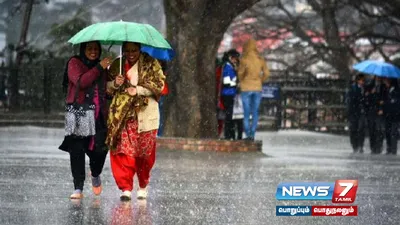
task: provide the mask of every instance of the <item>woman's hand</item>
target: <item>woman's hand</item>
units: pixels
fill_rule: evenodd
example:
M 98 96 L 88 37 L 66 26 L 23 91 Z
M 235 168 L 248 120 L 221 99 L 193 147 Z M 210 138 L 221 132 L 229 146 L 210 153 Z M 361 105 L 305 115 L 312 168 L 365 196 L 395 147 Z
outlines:
M 114 82 L 114 86 L 119 87 L 124 83 L 125 79 L 122 75 L 119 75 L 115 78 Z
M 104 70 L 105 69 L 111 64 L 111 57 L 107 57 L 105 58 L 102 60 L 101 60 L 100 64 Z
M 133 96 L 137 95 L 137 91 L 136 87 L 129 87 L 125 89 L 125 93 L 126 91 L 129 95 Z

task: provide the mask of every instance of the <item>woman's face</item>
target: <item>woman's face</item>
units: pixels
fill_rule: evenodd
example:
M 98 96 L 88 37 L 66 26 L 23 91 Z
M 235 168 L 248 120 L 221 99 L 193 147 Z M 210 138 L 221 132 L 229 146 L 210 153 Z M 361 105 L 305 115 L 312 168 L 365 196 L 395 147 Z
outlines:
M 357 83 L 362 86 L 364 85 L 365 81 L 365 80 L 366 79 L 362 78 L 358 80 Z
M 99 58 L 100 56 L 99 57 L 100 50 L 98 44 L 95 42 L 90 42 L 86 45 L 85 52 L 85 56 L 90 60 L 95 60 Z
M 381 77 L 376 76 L 375 79 L 375 80 L 377 84 L 381 84 L 382 82 L 382 81 Z
M 384 78 L 383 81 L 386 86 L 386 87 L 390 87 L 391 86 L 390 81 L 388 78 Z
M 229 57 L 230 61 L 234 64 L 236 64 L 234 65 L 238 64 L 239 60 L 237 57 L 231 57 L 233 56 Z
M 124 55 L 127 59 L 130 64 L 135 64 L 136 62 L 139 58 L 140 54 L 140 50 L 138 45 L 134 43 L 128 43 L 124 45 L 124 50 L 123 48 L 124 54 Z

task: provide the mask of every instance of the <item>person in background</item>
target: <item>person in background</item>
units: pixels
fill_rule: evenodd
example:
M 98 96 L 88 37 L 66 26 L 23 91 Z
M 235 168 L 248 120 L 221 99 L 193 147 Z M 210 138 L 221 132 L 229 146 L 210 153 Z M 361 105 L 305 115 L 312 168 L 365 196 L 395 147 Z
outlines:
M 397 155 L 397 144 L 399 135 L 398 132 L 400 117 L 400 91 L 397 79 L 385 78 L 384 77 L 383 81 L 387 89 L 386 91 L 386 95 L 384 103 L 383 112 L 385 119 L 385 124 L 386 142 L 387 150 L 386 154 L 390 154 Z
M 365 77 L 363 74 L 358 74 L 355 79 L 355 81 L 351 86 L 348 95 L 348 117 L 350 133 L 350 140 L 354 153 L 363 153 L 364 142 L 365 136 L 365 121 L 366 117 L 365 106 L 364 85 Z
M 235 126 L 233 118 L 233 114 L 234 102 L 235 97 L 238 93 L 238 82 L 236 70 L 236 66 L 238 63 L 240 54 L 234 49 L 230 49 L 227 53 L 223 59 L 224 63 L 222 69 L 222 82 L 221 97 L 225 110 L 225 114 L 226 116 L 224 126 L 224 136 L 226 140 L 235 140 Z
M 169 90 L 167 82 L 165 80 L 163 91 L 162 89 L 161 96 L 159 102 L 160 121 L 160 125 L 158 131 L 157 136 L 160 137 L 163 135 L 164 128 L 165 122 L 163 107 L 165 99 L 165 97 L 169 94 Z M 165 76 L 167 75 L 166 71 L 167 69 L 167 65 L 166 61 L 163 61 L 159 60 L 163 72 Z
M 0 108 L 4 107 L 5 110 L 7 107 L 7 92 L 6 85 L 7 81 L 6 80 L 6 76 L 4 76 L 0 75 Z M 4 67 L 4 60 L 2 64 L 0 67 Z
M 366 86 L 365 99 L 367 121 L 370 144 L 371 154 L 380 154 L 382 151 L 384 136 L 384 125 L 383 108 L 384 100 L 385 86 L 382 82 L 382 78 L 375 76 L 372 80 L 370 84 Z
M 242 140 L 243 132 L 243 120 L 244 116 L 242 99 L 241 98 L 240 93 L 239 93 L 235 96 L 234 101 L 234 103 L 232 119 L 233 119 L 234 129 L 236 134 L 235 136 L 235 140 Z
M 215 71 L 216 75 L 216 91 L 217 117 L 217 127 L 218 137 L 222 137 L 221 136 L 223 132 L 225 117 L 225 109 L 223 105 L 221 97 L 222 81 L 222 71 L 223 63 L 222 59 L 221 61 L 217 58 L 215 64 L 216 62 L 216 67 Z M 223 57 L 221 58 L 226 58 L 226 52 L 225 52 Z
M 240 63 L 238 71 L 238 77 L 240 81 L 240 85 L 241 95 L 243 103 L 244 115 L 244 121 L 243 119 L 244 128 L 247 140 L 254 140 L 255 135 L 258 121 L 258 113 L 260 102 L 261 104 L 262 85 L 268 78 L 270 73 L 265 60 L 258 52 L 256 46 L 256 42 L 254 39 L 250 39 L 245 45 L 243 49 L 243 54 Z M 250 124 L 250 113 L 252 116 L 252 124 Z

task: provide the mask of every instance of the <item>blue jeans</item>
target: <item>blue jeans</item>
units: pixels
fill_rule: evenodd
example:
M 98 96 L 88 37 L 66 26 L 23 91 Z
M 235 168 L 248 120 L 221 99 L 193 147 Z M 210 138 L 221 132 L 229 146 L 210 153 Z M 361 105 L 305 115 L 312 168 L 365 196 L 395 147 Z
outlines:
M 163 108 L 163 104 L 165 97 L 166 96 L 161 96 L 159 102 L 159 112 L 160 114 L 159 127 L 158 131 L 157 136 L 161 137 L 163 135 L 164 123 L 164 117 Z
M 242 102 L 243 102 L 244 118 L 243 120 L 244 130 L 247 138 L 254 138 L 257 126 L 258 120 L 258 113 L 259 107 L 261 100 L 261 96 L 262 98 L 261 92 L 254 92 L 250 91 L 252 92 L 241 92 Z M 252 123 L 250 126 L 250 113 L 252 116 Z

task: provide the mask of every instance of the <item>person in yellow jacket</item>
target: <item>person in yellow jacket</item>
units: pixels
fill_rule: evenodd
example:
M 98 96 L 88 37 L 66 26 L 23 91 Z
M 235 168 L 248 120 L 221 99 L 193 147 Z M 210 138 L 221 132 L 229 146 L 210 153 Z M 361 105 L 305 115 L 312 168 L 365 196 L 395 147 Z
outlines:
M 240 87 L 244 113 L 244 118 L 243 123 L 246 136 L 246 139 L 250 140 L 254 140 L 258 119 L 258 114 L 259 106 L 261 101 L 262 83 L 266 81 L 270 74 L 268 67 L 265 60 L 258 52 L 256 46 L 256 42 L 254 39 L 250 39 L 244 46 L 242 56 L 239 67 L 238 71 L 238 75 L 240 83 Z M 250 113 L 252 116 L 252 124 L 250 124 Z

